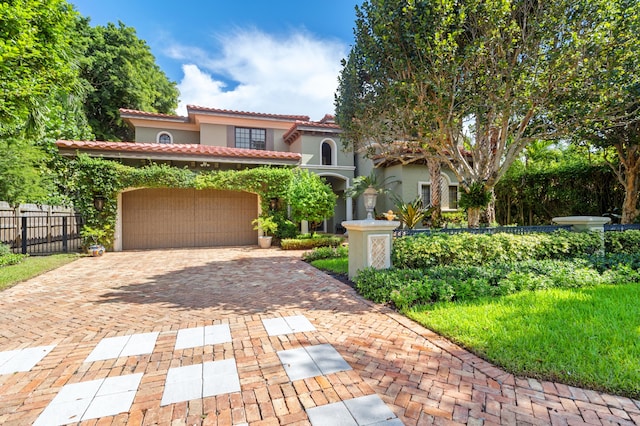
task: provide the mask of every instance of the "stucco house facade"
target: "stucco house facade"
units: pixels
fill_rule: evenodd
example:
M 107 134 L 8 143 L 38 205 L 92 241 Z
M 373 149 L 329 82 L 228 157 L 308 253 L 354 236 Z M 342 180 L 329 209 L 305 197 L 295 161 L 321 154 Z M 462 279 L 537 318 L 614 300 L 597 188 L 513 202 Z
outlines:
M 341 130 L 330 114 L 315 122 L 307 116 L 257 113 L 192 106 L 187 106 L 187 116 L 170 115 L 123 109 L 120 116 L 135 129 L 135 140 L 131 142 L 57 141 L 61 155 L 75 156 L 78 152 L 119 161 L 126 165 L 139 166 L 152 162 L 198 170 L 218 170 L 239 169 L 266 165 L 303 168 L 322 176 L 331 186 L 338 199 L 333 217 L 326 219 L 322 230 L 329 233 L 342 232 L 341 221 L 365 217 L 363 202 L 343 196 L 357 175 L 367 175 L 373 170 L 385 176 L 394 176 L 397 182 L 391 189 L 407 202 L 429 190 L 428 173 L 425 165 L 409 165 L 375 164 L 361 155 L 342 149 Z M 259 201 L 256 194 L 227 191 L 182 189 L 130 188 L 119 195 L 114 250 L 228 245 L 254 245 L 258 234 L 249 223 L 259 214 Z M 377 209 L 382 212 L 393 207 L 392 201 L 380 198 Z

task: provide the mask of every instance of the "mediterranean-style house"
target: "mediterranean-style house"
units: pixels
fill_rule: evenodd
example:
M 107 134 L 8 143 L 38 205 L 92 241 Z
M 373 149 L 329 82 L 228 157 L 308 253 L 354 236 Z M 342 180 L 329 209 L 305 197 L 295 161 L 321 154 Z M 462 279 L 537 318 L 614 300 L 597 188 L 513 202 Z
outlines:
M 135 142 L 57 141 L 61 155 L 74 157 L 78 152 L 120 161 L 124 164 L 138 166 L 153 162 L 199 170 L 216 170 L 239 169 L 264 165 L 300 167 L 322 176 L 339 197 L 333 217 L 326 219 L 322 230 L 330 233 L 343 232 L 342 221 L 365 217 L 364 206 L 343 194 L 355 177 L 376 172 L 384 177 L 393 176 L 396 182 L 392 188 L 399 198 L 409 202 L 419 196 L 428 197 L 430 181 L 426 166 L 421 164 L 401 165 L 381 161 L 377 164 L 361 155 L 343 150 L 340 138 L 341 130 L 330 114 L 317 121 L 311 121 L 308 116 L 271 114 L 187 106 L 187 116 L 168 115 L 125 109 L 120 110 L 121 117 L 135 129 Z M 251 221 L 258 216 L 259 202 L 255 194 L 213 190 L 132 188 L 119 195 L 114 250 L 256 244 L 257 231 L 252 230 Z M 457 208 L 457 184 L 452 173 L 443 172 L 443 211 Z M 385 211 L 393 207 L 393 201 L 380 196 L 376 210 Z

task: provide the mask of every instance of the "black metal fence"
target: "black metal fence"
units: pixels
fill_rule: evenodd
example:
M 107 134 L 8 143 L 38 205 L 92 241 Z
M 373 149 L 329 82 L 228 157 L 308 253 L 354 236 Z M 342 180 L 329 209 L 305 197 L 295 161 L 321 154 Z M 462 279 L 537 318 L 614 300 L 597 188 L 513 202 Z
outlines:
M 606 224 L 608 225 L 604 225 L 604 230 L 605 232 L 612 231 L 617 231 L 636 230 L 640 230 L 640 224 Z
M 394 230 L 394 237 L 410 236 L 422 234 L 427 235 L 450 234 L 470 233 L 475 234 L 485 234 L 508 233 L 521 235 L 535 233 L 551 233 L 560 230 L 564 230 L 571 231 L 572 225 L 549 225 L 547 226 L 516 226 L 485 228 L 462 228 L 426 229 L 398 229 Z M 640 224 L 608 224 L 604 226 L 604 232 L 620 232 L 628 230 L 640 230 Z
M 0 217 L 0 241 L 10 246 L 12 252 L 33 255 L 46 255 L 54 253 L 73 252 L 80 251 L 82 244 L 80 234 L 83 224 L 82 218 L 78 215 L 68 214 L 66 215 L 36 216 L 8 217 Z
M 394 230 L 394 237 L 411 236 L 421 234 L 429 235 L 471 233 L 474 234 L 485 234 L 508 233 L 521 235 L 535 233 L 551 233 L 560 230 L 571 230 L 571 225 L 550 225 L 548 226 L 515 226 L 484 228 L 446 228 L 433 230 L 429 229 L 398 229 Z

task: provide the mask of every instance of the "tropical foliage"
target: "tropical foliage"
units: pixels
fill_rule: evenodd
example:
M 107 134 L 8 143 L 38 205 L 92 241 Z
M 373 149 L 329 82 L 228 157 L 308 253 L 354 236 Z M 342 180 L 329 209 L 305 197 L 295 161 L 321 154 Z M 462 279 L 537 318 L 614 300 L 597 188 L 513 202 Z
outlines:
M 535 141 L 566 137 L 585 123 L 621 123 L 630 117 L 636 97 L 623 94 L 613 86 L 637 87 L 637 27 L 640 20 L 637 2 L 593 0 L 543 2 L 492 0 L 467 0 L 460 2 L 372 0 L 357 8 L 356 41 L 343 67 L 336 99 L 336 119 L 344 130 L 343 138 L 350 146 L 368 147 L 370 153 L 383 156 L 389 153 L 396 158 L 438 159 L 454 171 L 465 190 L 475 183 L 490 192 L 527 145 Z M 616 45 L 617 35 L 624 41 Z
M 119 117 L 119 108 L 124 107 L 165 113 L 172 112 L 177 104 L 178 91 L 156 64 L 147 44 L 136 37 L 135 30 L 122 24 L 90 27 L 87 19 L 81 17 L 66 0 L 45 0 L 36 2 L 24 0 L 11 0 L 0 4 L 0 117 L 0 199 L 15 204 L 22 202 L 63 203 L 70 201 L 64 187 L 68 172 L 66 164 L 60 160 L 54 143 L 56 139 L 72 139 L 89 140 L 95 137 L 112 140 L 122 138 L 131 140 L 131 131 Z
M 82 154 L 69 163 L 68 189 L 76 210 L 86 218 L 87 224 L 90 228 L 108 229 L 110 239 L 115 228 L 118 193 L 127 188 L 150 188 L 157 187 L 180 188 L 213 189 L 250 192 L 258 194 L 262 203 L 262 211 L 278 228 L 272 232 L 279 238 L 294 236 L 298 229 L 286 216 L 282 210 L 287 205 L 291 206 L 293 222 L 298 222 L 302 220 L 317 221 L 333 215 L 336 197 L 329 186 L 318 176 L 307 171 L 296 171 L 286 168 L 259 167 L 250 169 L 205 172 L 197 173 L 187 169 L 154 164 L 138 168 L 126 166 L 114 161 L 91 157 Z M 104 209 L 97 211 L 92 202 L 96 195 L 105 197 Z M 279 200 L 275 210 L 271 209 L 271 199 Z M 105 239 L 107 248 L 110 244 L 109 239 Z
M 137 37 L 135 29 L 120 22 L 116 25 L 110 22 L 105 26 L 90 27 L 88 20 L 81 20 L 78 25 L 78 33 L 85 36 L 86 44 L 80 65 L 80 75 L 89 88 L 84 104 L 84 111 L 97 140 L 117 140 L 132 141 L 134 137 L 132 129 L 120 118 L 119 109 L 126 108 L 159 113 L 174 113 L 179 95 L 175 82 L 170 81 L 156 63 L 147 43 Z

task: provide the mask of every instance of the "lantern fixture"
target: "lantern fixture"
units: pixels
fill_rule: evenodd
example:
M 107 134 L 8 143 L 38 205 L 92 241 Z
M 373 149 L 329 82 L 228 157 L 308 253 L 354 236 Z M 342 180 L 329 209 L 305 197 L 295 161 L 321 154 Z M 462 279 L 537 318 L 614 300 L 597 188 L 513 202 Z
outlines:
M 367 212 L 367 216 L 366 220 L 374 220 L 373 216 L 373 212 L 376 204 L 378 192 L 374 187 L 370 186 L 363 192 L 364 202 L 365 208 Z

